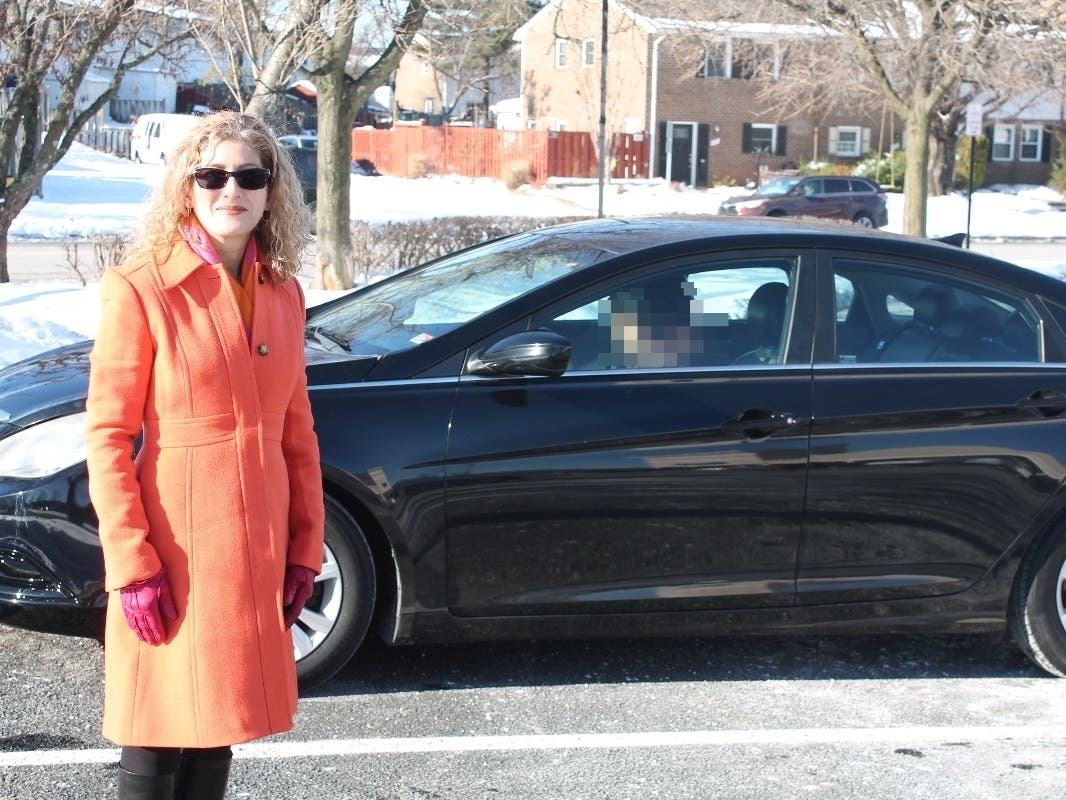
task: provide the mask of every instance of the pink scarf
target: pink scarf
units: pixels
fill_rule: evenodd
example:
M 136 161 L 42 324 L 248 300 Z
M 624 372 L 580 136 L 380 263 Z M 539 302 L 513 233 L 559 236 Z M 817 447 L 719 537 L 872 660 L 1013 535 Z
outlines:
M 222 263 L 222 259 L 218 255 L 208 235 L 199 222 L 194 218 L 180 226 L 180 232 L 191 249 L 209 265 L 216 265 Z M 242 260 L 241 272 L 242 276 L 250 274 L 244 270 L 253 269 L 257 258 L 257 249 L 254 235 L 250 235 Z

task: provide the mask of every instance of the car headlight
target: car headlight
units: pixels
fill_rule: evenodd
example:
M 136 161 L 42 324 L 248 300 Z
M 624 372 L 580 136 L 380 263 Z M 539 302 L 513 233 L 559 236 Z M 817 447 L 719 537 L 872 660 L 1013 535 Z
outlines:
M 0 441 L 0 476 L 15 478 L 38 478 L 54 474 L 85 459 L 85 439 L 86 413 L 82 412 L 41 422 Z
M 765 206 L 765 200 L 747 200 L 737 202 L 734 204 L 737 211 L 741 213 L 762 210 Z

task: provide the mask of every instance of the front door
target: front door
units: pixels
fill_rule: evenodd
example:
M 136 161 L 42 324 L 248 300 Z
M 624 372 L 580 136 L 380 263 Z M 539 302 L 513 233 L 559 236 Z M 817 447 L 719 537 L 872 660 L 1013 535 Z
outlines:
M 666 174 L 669 180 L 692 185 L 696 184 L 696 150 L 697 146 L 696 123 L 684 122 L 667 122 L 666 126 L 667 136 L 667 155 Z

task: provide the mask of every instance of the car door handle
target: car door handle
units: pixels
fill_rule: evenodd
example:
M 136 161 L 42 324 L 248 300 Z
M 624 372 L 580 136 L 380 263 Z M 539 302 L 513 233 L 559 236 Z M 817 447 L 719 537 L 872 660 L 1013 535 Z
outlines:
M 765 409 L 748 409 L 737 416 L 723 423 L 720 427 L 724 433 L 738 435 L 752 439 L 760 439 L 765 438 L 777 431 L 795 426 L 798 422 L 792 412 L 781 412 Z
M 1018 409 L 1040 418 L 1053 418 L 1061 416 L 1066 410 L 1066 394 L 1052 390 L 1040 390 L 1021 400 L 1017 404 Z

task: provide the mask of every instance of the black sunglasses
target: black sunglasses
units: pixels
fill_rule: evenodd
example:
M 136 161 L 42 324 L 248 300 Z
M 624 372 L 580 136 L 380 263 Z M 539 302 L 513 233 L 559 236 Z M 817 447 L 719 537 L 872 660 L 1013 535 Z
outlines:
M 249 168 L 233 171 L 227 171 L 222 169 L 209 167 L 201 167 L 193 170 L 192 174 L 198 186 L 210 190 L 218 190 L 223 188 L 231 176 L 235 179 L 239 188 L 246 190 L 256 190 L 263 189 L 268 183 L 271 176 L 271 170 L 264 168 Z

